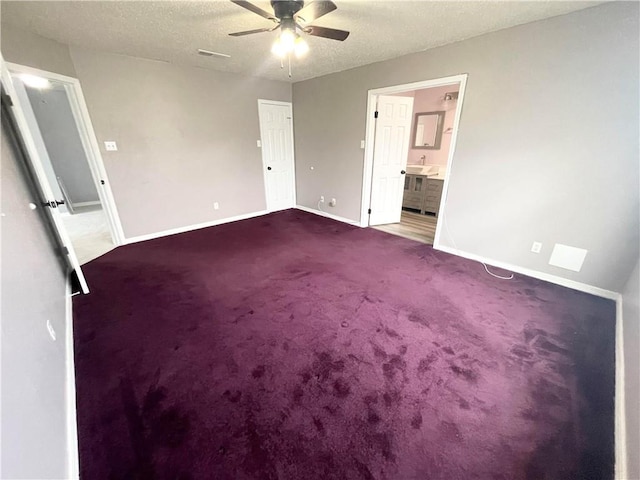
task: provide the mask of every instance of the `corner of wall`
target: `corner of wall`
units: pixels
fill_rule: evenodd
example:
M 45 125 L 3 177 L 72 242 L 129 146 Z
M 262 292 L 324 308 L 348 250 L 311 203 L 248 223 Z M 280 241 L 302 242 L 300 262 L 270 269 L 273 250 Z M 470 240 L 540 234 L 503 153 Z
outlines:
M 623 302 L 622 295 L 619 295 L 616 302 L 615 369 L 615 397 L 614 430 L 615 462 L 615 478 L 618 480 L 623 480 L 628 478 L 627 469 L 627 451 L 628 449 L 626 431 L 625 383 L 624 341 L 623 326 Z
M 67 446 L 67 478 L 71 480 L 75 480 L 79 479 L 79 457 L 77 421 L 74 350 L 73 329 L 72 295 L 71 279 L 68 277 L 65 292 L 65 310 L 66 336 L 65 341 L 66 373 L 65 378 L 66 382 L 65 389 L 66 402 Z

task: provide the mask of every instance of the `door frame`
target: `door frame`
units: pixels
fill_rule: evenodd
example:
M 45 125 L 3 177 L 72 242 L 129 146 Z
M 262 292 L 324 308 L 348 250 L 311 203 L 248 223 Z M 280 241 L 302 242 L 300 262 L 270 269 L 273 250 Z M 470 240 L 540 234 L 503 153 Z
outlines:
M 25 161 L 30 165 L 26 166 L 34 176 L 34 180 L 38 185 L 38 196 L 42 196 L 37 200 L 46 203 L 42 208 L 51 207 L 49 211 L 49 219 L 61 242 L 68 274 L 74 271 L 82 293 L 89 294 L 89 289 L 81 267 L 58 208 L 55 207 L 56 198 L 44 170 L 38 149 L 33 138 L 20 101 L 14 86 L 12 77 L 7 64 L 0 52 L 0 74 L 2 86 L 6 93 L 13 117 L 15 121 L 17 132 L 20 137 L 28 157 Z
M 125 240 L 122 225 L 108 177 L 101 154 L 99 146 L 83 94 L 79 79 L 27 66 L 9 62 L 5 62 L 10 74 L 30 74 L 63 83 L 86 155 L 88 164 L 102 207 L 106 214 L 109 227 L 113 242 L 117 246 L 123 245 Z
M 450 148 L 447 163 L 447 172 L 444 182 L 438 217 L 444 219 L 443 214 L 446 202 L 451 168 L 456 146 L 460 119 L 465 93 L 468 74 L 460 74 L 451 76 L 373 89 L 368 90 L 365 138 L 365 148 L 362 187 L 360 226 L 364 228 L 369 226 L 369 215 L 372 181 L 376 124 L 374 115 L 376 108 L 378 95 L 396 94 L 404 92 L 448 85 L 459 84 L 459 93 L 452 131 Z M 444 221 L 439 221 L 436 227 L 434 247 L 438 247 Z
M 295 208 L 297 204 L 296 185 L 295 156 L 295 142 L 293 128 L 293 106 L 292 102 L 288 102 L 262 99 L 258 99 L 258 114 L 260 138 L 260 145 L 262 166 L 265 197 L 265 210 L 270 213 L 276 210 L 270 208 L 269 203 L 267 177 L 266 173 L 267 169 L 263 152 L 264 142 L 263 127 L 261 111 L 261 107 L 265 105 L 272 105 L 285 106 L 289 107 L 291 115 L 290 124 L 292 175 L 292 182 L 291 186 L 292 190 L 292 205 L 288 208 Z

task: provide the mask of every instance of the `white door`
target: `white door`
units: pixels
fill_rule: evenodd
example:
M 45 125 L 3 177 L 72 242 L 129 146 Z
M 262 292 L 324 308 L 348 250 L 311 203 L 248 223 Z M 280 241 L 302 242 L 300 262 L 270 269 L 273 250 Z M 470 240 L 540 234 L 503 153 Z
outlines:
M 377 118 L 375 124 L 375 132 L 372 182 L 369 225 L 376 225 L 400 222 L 406 168 L 410 139 L 410 135 L 413 112 L 413 97 L 387 96 L 380 95 L 377 99 Z
M 22 140 L 27 151 L 28 166 L 31 171 L 43 197 L 40 203 L 48 203 L 50 207 L 40 206 L 36 208 L 46 208 L 49 212 L 48 217 L 57 234 L 65 255 L 66 261 L 70 270 L 75 272 L 83 293 L 88 293 L 89 289 L 69 237 L 63 223 L 56 201 L 63 200 L 54 196 L 53 190 L 48 180 L 32 135 L 29 130 L 25 115 L 10 74 L 4 59 L 0 58 L 1 77 L 2 89 L 10 98 L 11 109 Z
M 259 114 L 263 165 L 265 182 L 267 210 L 271 212 L 295 207 L 295 184 L 292 105 L 289 103 L 259 100 Z

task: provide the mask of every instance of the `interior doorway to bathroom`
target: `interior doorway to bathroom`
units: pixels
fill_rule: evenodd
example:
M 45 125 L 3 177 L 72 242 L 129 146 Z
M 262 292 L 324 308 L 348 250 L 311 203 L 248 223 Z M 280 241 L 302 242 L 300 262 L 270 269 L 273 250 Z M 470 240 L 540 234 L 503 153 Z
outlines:
M 55 197 L 65 230 L 81 265 L 109 251 L 122 242 L 121 227 L 107 181 L 96 140 L 83 104 L 79 83 L 76 79 L 13 64 L 8 65 L 15 90 L 24 115 L 27 127 L 33 140 L 47 180 Z
M 367 148 L 365 152 L 365 166 L 361 225 L 371 227 L 425 243 L 433 244 L 440 224 L 438 220 L 445 204 L 448 173 L 455 147 L 455 142 L 466 81 L 466 75 L 451 77 L 383 88 L 369 91 L 367 126 Z

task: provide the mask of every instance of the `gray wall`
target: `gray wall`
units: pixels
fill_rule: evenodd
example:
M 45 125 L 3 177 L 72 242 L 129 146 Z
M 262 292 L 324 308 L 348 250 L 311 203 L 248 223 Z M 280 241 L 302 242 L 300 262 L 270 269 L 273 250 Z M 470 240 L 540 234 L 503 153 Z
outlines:
M 633 479 L 640 478 L 640 412 L 639 408 L 640 402 L 640 260 L 636 266 L 623 291 L 623 320 L 625 375 L 626 425 L 628 466 L 628 478 Z
M 67 477 L 67 443 L 65 385 L 65 276 L 56 258 L 38 213 L 28 208 L 28 202 L 35 202 L 27 188 L 6 137 L 3 118 L 0 168 L 2 213 L 1 222 L 1 254 L 2 274 L 0 283 L 1 307 L 1 366 L 2 390 L 1 429 L 2 441 L 0 477 L 8 479 L 46 479 Z M 57 333 L 57 341 L 52 341 L 45 326 L 48 319 Z
M 291 86 L 287 83 L 196 68 L 180 67 L 161 62 L 71 48 L 71 54 L 101 148 L 106 140 L 117 141 L 118 152 L 102 152 L 126 237 L 148 234 L 263 210 L 266 208 L 261 151 L 255 144 L 260 137 L 257 102 L 259 98 L 284 101 L 291 101 Z M 214 210 L 213 202 L 219 202 L 220 210 Z
M 72 204 L 82 202 L 95 202 L 99 201 L 98 193 L 90 170 L 84 149 L 66 92 L 62 87 L 42 90 L 26 87 L 26 91 L 53 168 L 57 177 L 61 178 Z
M 68 47 L 53 40 L 47 39 L 33 33 L 2 23 L 0 27 L 0 47 L 3 56 L 6 61 L 20 64 L 72 77 L 76 76 L 74 66 L 70 56 Z
M 638 257 L 639 234 L 638 73 L 639 4 L 615 2 L 578 12 L 508 29 L 435 49 L 294 84 L 293 91 L 296 140 L 297 197 L 300 204 L 315 209 L 319 195 L 337 198 L 338 204 L 331 213 L 359 221 L 364 151 L 359 148 L 360 140 L 364 140 L 367 90 L 463 73 L 469 74 L 455 156 L 450 167 L 450 187 L 444 219 L 460 251 L 620 292 Z M 576 274 L 547 264 L 554 242 L 589 249 L 583 270 Z M 530 252 L 532 241 L 544 242 L 541 255 Z M 441 243 L 452 248 L 455 243 L 445 234 Z

